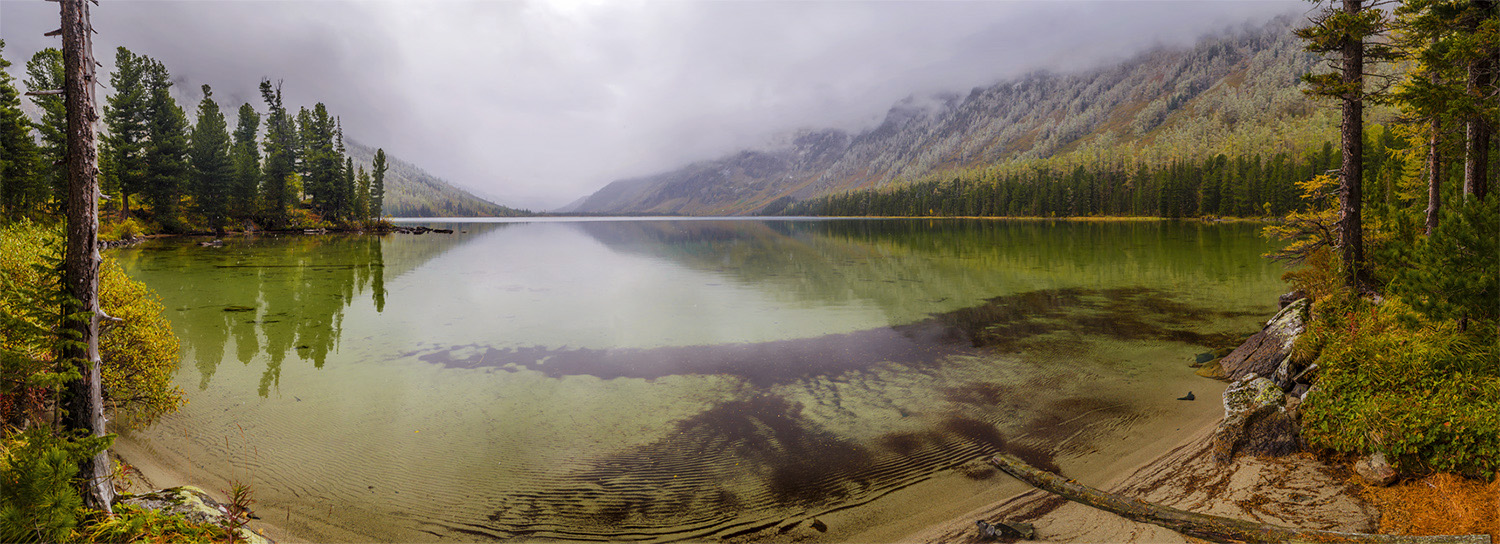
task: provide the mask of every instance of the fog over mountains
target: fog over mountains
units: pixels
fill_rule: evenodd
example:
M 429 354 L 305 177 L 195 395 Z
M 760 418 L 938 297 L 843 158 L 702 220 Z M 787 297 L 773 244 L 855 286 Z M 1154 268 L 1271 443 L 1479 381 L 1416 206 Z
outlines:
M 750 149 L 656 174 L 616 181 L 564 210 L 592 213 L 753 214 L 816 195 L 918 179 L 947 171 L 1011 161 L 1064 156 L 1086 149 L 1128 162 L 1235 150 L 1253 134 L 1272 144 L 1331 129 L 1330 119 L 1298 91 L 1298 77 L 1312 70 L 1317 59 L 1302 51 L 1291 31 L 1298 18 L 1285 16 L 1260 25 L 1240 25 L 1201 39 L 1193 47 L 1159 47 L 1117 64 L 1076 73 L 1037 72 L 966 92 L 914 95 L 892 105 L 879 125 L 857 133 L 837 129 L 803 130 L 785 136 L 772 145 Z

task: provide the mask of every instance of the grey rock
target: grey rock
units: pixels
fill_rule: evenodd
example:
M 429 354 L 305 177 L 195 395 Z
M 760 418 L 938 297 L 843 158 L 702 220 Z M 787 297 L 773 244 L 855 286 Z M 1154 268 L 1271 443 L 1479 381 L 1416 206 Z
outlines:
M 1225 374 L 1230 381 L 1237 381 L 1252 373 L 1263 376 L 1272 376 L 1290 354 L 1294 342 L 1304 329 L 1303 316 L 1309 306 L 1309 299 L 1301 299 L 1292 303 L 1275 315 L 1260 332 L 1253 335 L 1220 362 Z
M 1303 383 L 1295 383 L 1290 393 L 1290 394 L 1298 398 L 1299 402 L 1305 394 L 1310 388 L 1307 384 Z
M 1301 290 L 1294 290 L 1294 291 L 1284 294 L 1279 297 L 1279 308 L 1284 308 L 1296 301 L 1306 299 L 1307 297 L 1305 292 Z
M 1370 484 L 1378 486 L 1387 486 L 1396 481 L 1397 475 L 1395 470 L 1387 461 L 1383 452 L 1377 452 L 1359 460 L 1355 465 L 1355 472 Z
M 1285 455 L 1298 449 L 1298 427 L 1294 417 L 1285 409 L 1285 392 L 1269 379 L 1258 377 L 1252 373 L 1232 384 L 1223 394 L 1225 416 L 1215 429 L 1212 441 L 1212 450 L 1215 460 L 1220 463 L 1229 463 L 1237 453 L 1246 453 L 1254 455 Z

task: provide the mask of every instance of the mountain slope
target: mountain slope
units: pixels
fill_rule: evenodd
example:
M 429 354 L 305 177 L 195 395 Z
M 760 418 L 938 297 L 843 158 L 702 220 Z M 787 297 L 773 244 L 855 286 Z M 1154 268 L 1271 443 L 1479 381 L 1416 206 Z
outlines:
M 891 108 L 880 126 L 852 135 L 835 130 L 803 131 L 784 144 L 692 164 L 666 173 L 614 182 L 582 201 L 577 211 L 600 213 L 746 214 L 779 209 L 792 201 L 824 194 L 937 176 L 947 172 L 1001 164 L 1023 164 L 1040 159 L 1158 164 L 1162 161 L 1225 152 L 1243 153 L 1322 143 L 1336 129 L 1332 112 L 1317 108 L 1298 90 L 1298 77 L 1312 70 L 1317 58 L 1303 51 L 1291 31 L 1295 19 L 1285 16 L 1260 26 L 1238 28 L 1202 39 L 1192 48 L 1157 48 L 1120 64 L 1072 74 L 1035 73 L 962 94 L 943 94 L 905 99 Z
M 386 191 L 382 208 L 383 214 L 398 217 L 510 217 L 532 215 L 528 212 L 498 205 L 478 197 L 435 176 L 408 162 L 402 160 L 387 153 L 388 170 L 385 183 Z M 347 151 L 357 166 L 370 170 L 376 149 L 345 139 Z

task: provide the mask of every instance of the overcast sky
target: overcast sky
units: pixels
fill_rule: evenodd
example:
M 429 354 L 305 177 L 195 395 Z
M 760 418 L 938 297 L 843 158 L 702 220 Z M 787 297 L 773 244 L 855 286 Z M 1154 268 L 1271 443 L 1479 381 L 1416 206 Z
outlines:
M 1235 24 L 1308 9 L 1301 0 L 1051 1 L 990 1 L 986 2 L 586 0 L 521 1 L 425 0 L 388 1 L 104 0 L 93 10 L 96 56 L 112 71 L 113 49 L 121 45 L 166 63 L 184 94 L 184 110 L 194 111 L 200 84 L 209 83 L 226 112 L 249 100 L 264 113 L 255 88 L 262 76 L 281 81 L 290 106 L 323 102 L 343 120 L 347 136 L 415 163 L 430 172 L 515 206 L 549 210 L 585 195 L 618 178 L 650 174 L 766 141 L 797 128 L 834 127 L 856 130 L 876 124 L 892 103 L 910 94 L 966 90 L 1039 68 L 1074 70 L 1126 57 L 1158 44 L 1179 45 Z M 0 35 L 18 83 L 30 54 L 57 41 L 40 35 L 57 27 L 57 4 L 36 0 L 0 0 Z

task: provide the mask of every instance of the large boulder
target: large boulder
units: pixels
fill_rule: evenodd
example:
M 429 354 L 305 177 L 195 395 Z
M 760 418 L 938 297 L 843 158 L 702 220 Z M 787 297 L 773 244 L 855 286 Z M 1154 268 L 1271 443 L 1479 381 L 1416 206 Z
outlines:
M 1231 381 L 1239 381 L 1251 374 L 1262 376 L 1274 376 L 1283 365 L 1290 365 L 1289 357 L 1295 340 L 1304 330 L 1303 318 L 1309 305 L 1308 299 L 1299 299 L 1289 304 L 1274 316 L 1261 331 L 1250 337 L 1240 346 L 1220 361 L 1224 375 Z M 1281 373 L 1288 376 L 1293 369 L 1287 368 Z M 1281 387 L 1287 387 L 1290 383 L 1281 383 Z
M 1215 460 L 1220 463 L 1229 463 L 1237 453 L 1247 453 L 1253 455 L 1283 455 L 1296 451 L 1298 444 L 1298 427 L 1293 414 L 1285 409 L 1285 392 L 1269 379 L 1251 374 L 1229 386 L 1222 395 L 1226 414 L 1214 431 L 1212 449 Z

